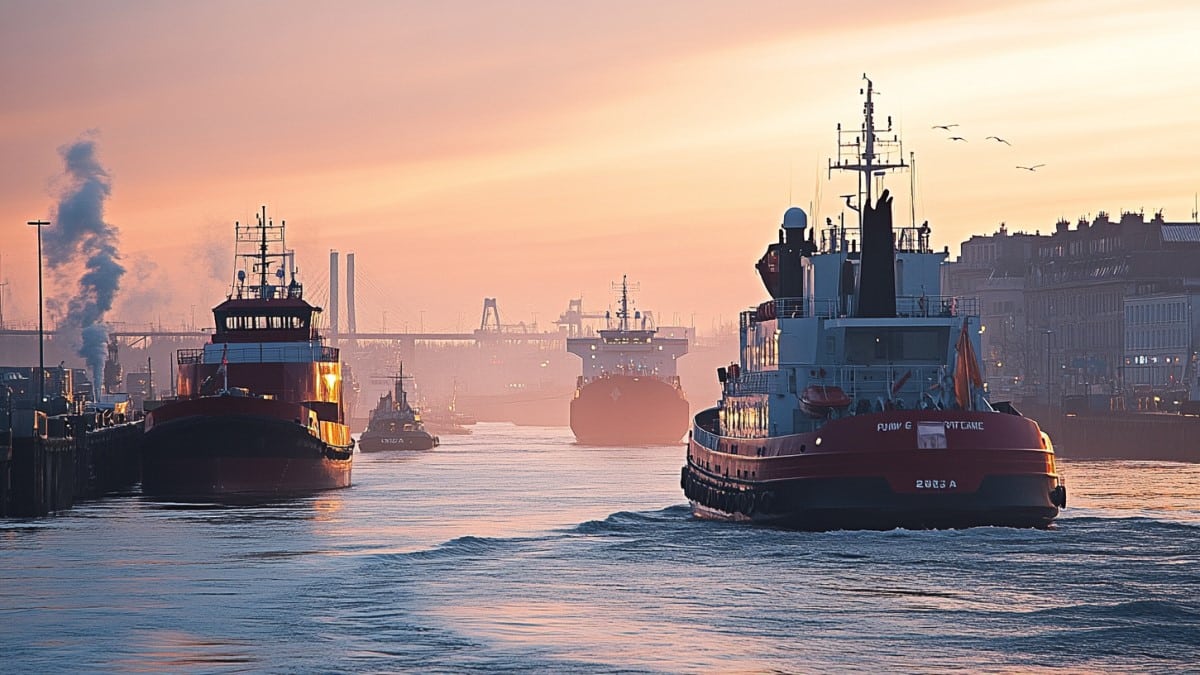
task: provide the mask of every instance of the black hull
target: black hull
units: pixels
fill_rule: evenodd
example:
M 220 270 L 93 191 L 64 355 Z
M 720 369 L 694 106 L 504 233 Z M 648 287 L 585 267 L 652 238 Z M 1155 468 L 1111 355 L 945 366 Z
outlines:
M 1053 503 L 1056 487 L 1054 479 L 1042 476 L 997 475 L 985 477 L 977 491 L 967 494 L 902 494 L 894 492 L 884 477 L 842 478 L 807 478 L 767 483 L 732 481 L 709 476 L 691 467 L 683 469 L 682 486 L 696 516 L 711 519 L 749 521 L 759 524 L 811 531 L 846 529 L 888 530 L 893 529 L 938 529 L 995 526 L 1043 529 L 1049 527 L 1060 509 Z
M 433 449 L 439 445 L 439 439 L 424 431 L 402 432 L 391 434 L 377 434 L 369 431 L 364 433 L 359 437 L 358 446 L 361 452 L 400 451 L 420 451 Z
M 282 496 L 350 486 L 353 446 L 340 447 L 327 444 L 296 423 L 269 418 L 249 416 L 193 416 L 158 423 L 145 434 L 142 485 L 143 493 L 157 496 L 190 497 L 229 495 L 254 496 Z

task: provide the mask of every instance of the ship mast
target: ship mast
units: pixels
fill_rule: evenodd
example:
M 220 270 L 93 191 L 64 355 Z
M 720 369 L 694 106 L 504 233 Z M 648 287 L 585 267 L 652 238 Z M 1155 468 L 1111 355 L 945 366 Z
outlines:
M 620 310 L 618 312 L 618 317 L 620 321 L 619 330 L 624 331 L 628 331 L 628 294 L 627 275 L 623 275 L 622 281 L 621 292 Z
M 865 93 L 864 119 L 852 142 L 843 138 L 854 132 L 842 129 L 842 125 L 838 123 L 838 157 L 836 162 L 830 159 L 828 168 L 830 178 L 833 170 L 858 172 L 858 204 L 847 204 L 858 213 L 860 242 L 862 238 L 863 207 L 873 196 L 873 182 L 876 177 L 882 178 L 888 170 L 909 168 L 903 159 L 902 143 L 892 128 L 892 118 L 888 116 L 886 129 L 876 129 L 874 120 L 873 83 L 864 72 L 863 77 L 867 84 L 865 90 L 860 89 L 860 94 Z M 892 139 L 878 137 L 880 133 L 892 133 Z M 898 162 L 890 159 L 893 153 L 899 158 Z
M 287 250 L 285 236 L 285 220 L 277 226 L 268 219 L 265 204 L 256 215 L 257 226 L 242 226 L 235 221 L 236 245 L 235 257 L 244 261 L 239 264 L 236 287 L 237 297 L 249 296 L 264 299 L 276 297 L 285 287 L 286 270 L 290 269 L 292 283 L 286 287 L 288 297 L 300 297 L 299 285 L 295 281 L 294 253 Z M 278 263 L 273 275 L 280 281 L 273 285 L 270 280 L 272 263 L 277 259 Z M 253 274 L 258 276 L 257 284 L 254 283 Z
M 629 307 L 630 303 L 629 296 L 629 291 L 636 291 L 640 290 L 640 283 L 636 282 L 630 286 L 627 280 L 627 274 L 622 276 L 622 281 L 619 286 L 615 281 L 611 285 L 611 290 L 619 292 L 619 304 L 616 313 L 618 320 L 617 331 L 626 331 L 630 330 L 630 326 L 629 322 L 630 318 L 637 320 L 643 318 L 640 312 L 635 311 L 631 317 Z M 611 329 L 611 323 L 608 328 Z
M 266 206 L 262 205 L 262 213 L 259 217 L 259 225 L 261 233 L 260 254 L 259 269 L 260 267 L 260 284 L 259 297 L 267 297 L 267 268 L 268 264 L 267 257 L 268 247 L 267 238 L 266 215 Z

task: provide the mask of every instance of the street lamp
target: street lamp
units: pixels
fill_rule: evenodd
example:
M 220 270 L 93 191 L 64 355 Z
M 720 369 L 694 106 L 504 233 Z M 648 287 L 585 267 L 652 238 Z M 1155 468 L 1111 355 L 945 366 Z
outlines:
M 40 410 L 44 403 L 44 327 L 43 302 L 42 255 L 42 227 L 51 224 L 47 221 L 35 220 L 26 223 L 37 228 L 38 255 L 38 293 L 39 315 L 39 357 L 38 380 L 38 401 L 36 409 Z
M 1050 373 L 1051 367 L 1051 360 L 1050 337 L 1055 331 L 1048 329 L 1042 329 L 1042 334 L 1046 336 L 1046 376 L 1047 405 L 1049 409 L 1052 405 L 1052 398 L 1051 377 Z

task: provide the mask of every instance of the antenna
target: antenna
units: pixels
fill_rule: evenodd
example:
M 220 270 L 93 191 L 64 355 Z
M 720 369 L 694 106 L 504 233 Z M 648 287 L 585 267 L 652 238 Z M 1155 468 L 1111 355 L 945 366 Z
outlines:
M 858 130 L 844 129 L 838 124 L 838 156 L 836 161 L 829 159 L 828 170 L 831 178 L 833 170 L 853 171 L 858 174 L 858 207 L 850 206 L 859 213 L 859 235 L 860 241 L 863 217 L 863 207 L 873 194 L 873 182 L 876 177 L 882 178 L 889 170 L 909 168 L 903 159 L 903 147 L 898 135 L 894 133 L 892 139 L 878 138 L 879 132 L 893 132 L 890 116 L 887 129 L 876 129 L 874 120 L 873 83 L 864 72 L 863 77 L 867 84 L 865 90 L 859 89 L 865 96 L 863 124 Z M 897 163 L 888 159 L 893 153 L 901 157 Z
M 614 282 L 612 290 L 620 292 L 620 303 L 616 313 L 618 320 L 618 330 L 623 331 L 629 330 L 629 290 L 640 291 L 640 285 L 636 283 L 630 285 L 627 280 L 627 274 L 622 276 L 622 281 L 619 286 Z
M 288 297 L 302 298 L 302 287 L 295 279 L 294 253 L 287 249 L 285 237 L 286 222 L 281 220 L 278 225 L 268 218 L 265 204 L 256 215 L 256 224 L 243 226 L 235 222 L 236 243 L 235 250 L 235 260 L 238 264 L 236 290 L 239 298 L 248 296 L 269 299 L 282 296 L 285 291 Z M 287 273 L 290 269 L 292 276 L 291 283 L 286 283 Z M 272 285 L 272 277 L 277 277 L 278 285 Z
M 916 171 L 915 166 L 915 153 L 910 151 L 909 156 L 909 162 L 911 167 L 910 174 L 910 205 L 911 227 L 916 227 L 915 220 L 915 175 Z

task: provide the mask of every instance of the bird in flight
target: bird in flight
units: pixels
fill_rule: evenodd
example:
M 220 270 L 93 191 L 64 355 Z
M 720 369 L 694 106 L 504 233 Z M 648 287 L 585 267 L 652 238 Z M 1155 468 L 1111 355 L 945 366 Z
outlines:
M 1008 141 L 1000 137 L 996 136 L 988 136 L 987 139 L 993 139 L 997 141 L 998 142 L 1003 143 L 1007 145 L 1011 145 L 1012 144 Z
M 931 129 L 942 129 L 948 131 L 950 131 L 952 127 L 956 127 L 960 125 L 957 124 L 948 124 L 944 125 L 934 125 Z
M 1037 168 L 1045 166 L 1044 162 L 1043 164 L 1038 164 L 1030 166 L 1022 166 L 1018 165 L 1016 168 L 1034 172 Z
M 968 140 L 963 137 L 959 136 L 950 136 L 948 140 L 956 141 L 960 141 L 967 142 L 967 141 Z

